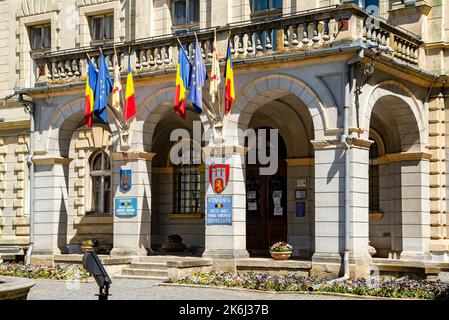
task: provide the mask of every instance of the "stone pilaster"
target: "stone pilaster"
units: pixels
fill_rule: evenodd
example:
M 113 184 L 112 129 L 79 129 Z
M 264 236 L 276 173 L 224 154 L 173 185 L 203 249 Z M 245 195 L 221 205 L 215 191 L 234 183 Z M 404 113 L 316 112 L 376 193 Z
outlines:
M 442 95 L 438 95 L 432 99 L 429 103 L 429 149 L 432 154 L 429 165 L 430 209 L 430 251 L 437 257 L 443 255 L 447 250 L 447 241 L 443 240 L 447 238 L 446 193 L 446 165 L 445 160 L 446 156 L 445 151 L 445 120 L 444 100 Z
M 141 152 L 116 152 L 112 154 L 113 162 L 113 175 L 114 211 L 115 213 L 115 198 L 137 198 L 137 217 L 118 217 L 114 215 L 114 223 L 113 248 L 110 255 L 144 256 L 151 252 L 151 162 L 154 154 Z M 124 194 L 120 189 L 120 169 L 132 169 L 132 189 Z
M 7 147 L 8 146 L 4 145 L 4 142 L 3 138 L 0 138 L 0 237 L 2 233 L 2 228 L 4 227 L 5 223 L 3 216 L 3 211 L 6 205 L 6 202 L 4 198 L 4 194 L 6 189 L 6 184 L 4 180 L 4 176 L 6 169 L 5 163 L 5 159 L 7 154 Z
M 243 147 L 235 146 L 224 146 L 220 147 L 208 147 L 204 148 L 204 152 L 211 156 L 206 163 L 205 183 L 206 197 L 211 196 L 216 196 L 210 183 L 209 176 L 209 167 L 214 164 L 230 164 L 230 175 L 228 185 L 221 195 L 232 195 L 232 225 L 207 225 L 206 221 L 205 242 L 205 251 L 202 257 L 215 259 L 216 264 L 215 269 L 228 270 L 235 271 L 235 264 L 234 259 L 249 257 L 246 247 L 246 192 L 244 171 L 245 161 L 245 152 Z M 206 213 L 207 211 L 207 200 L 206 202 Z
M 344 184 L 346 174 L 350 174 L 350 270 L 351 276 L 367 275 L 368 271 L 366 262 L 370 259 L 368 252 L 369 221 L 368 210 L 368 166 L 370 141 L 353 140 L 350 151 L 350 173 L 345 172 L 344 152 L 348 152 L 337 140 L 331 141 L 313 141 L 315 148 L 315 253 L 312 258 L 312 274 L 341 274 L 342 262 L 345 245 L 345 207 Z
M 15 177 L 14 188 L 15 198 L 16 198 L 13 202 L 13 206 L 17 217 L 23 217 L 25 209 L 25 185 L 26 163 L 26 158 L 28 151 L 27 142 L 25 136 L 18 136 L 18 142 L 15 147 L 16 163 L 14 166 L 14 173 Z
M 68 196 L 67 192 L 68 186 L 68 165 L 71 159 L 61 158 L 34 158 L 35 169 L 34 182 L 35 189 L 33 202 L 34 210 L 34 243 L 33 256 L 61 254 L 61 250 L 65 250 L 66 245 Z
M 402 209 L 402 248 L 401 259 L 408 260 L 422 260 L 429 259 L 430 229 L 429 196 L 429 160 L 425 158 L 414 160 L 405 160 L 401 161 L 401 193 L 402 201 L 401 205 Z

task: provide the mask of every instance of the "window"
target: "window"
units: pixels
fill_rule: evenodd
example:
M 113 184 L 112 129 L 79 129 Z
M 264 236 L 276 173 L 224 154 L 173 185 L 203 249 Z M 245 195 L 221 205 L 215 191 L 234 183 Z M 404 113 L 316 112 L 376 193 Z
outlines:
M 379 148 L 377 142 L 371 136 L 370 139 L 375 142 L 371 145 L 369 153 L 370 153 L 369 176 L 369 212 L 380 212 L 380 196 L 379 173 L 379 165 L 375 162 L 379 156 Z
M 36 50 L 49 49 L 51 48 L 51 26 L 49 25 L 46 25 L 42 26 L 35 26 L 30 28 L 30 42 L 32 50 Z
M 173 4 L 173 25 L 179 25 L 192 23 L 199 22 L 199 0 L 176 0 Z
M 174 209 L 176 214 L 196 213 L 200 213 L 200 204 L 201 182 L 201 174 L 199 170 L 199 165 L 194 165 L 193 156 L 194 152 L 186 152 L 186 147 L 181 147 L 178 152 L 179 159 L 182 159 L 181 164 L 175 167 L 174 174 L 174 186 L 175 188 L 174 193 L 175 197 L 174 202 L 175 204 Z M 192 147 L 191 143 L 188 147 Z
M 91 17 L 90 26 L 91 36 L 93 41 L 99 41 L 112 40 L 114 37 L 114 17 L 113 13 L 108 15 L 97 16 Z
M 111 165 L 109 156 L 105 152 L 102 151 L 95 153 L 91 156 L 90 163 L 91 189 L 92 187 L 91 214 L 103 214 L 110 213 L 111 193 Z
M 252 0 L 252 12 L 256 13 L 259 12 L 282 9 L 282 0 Z

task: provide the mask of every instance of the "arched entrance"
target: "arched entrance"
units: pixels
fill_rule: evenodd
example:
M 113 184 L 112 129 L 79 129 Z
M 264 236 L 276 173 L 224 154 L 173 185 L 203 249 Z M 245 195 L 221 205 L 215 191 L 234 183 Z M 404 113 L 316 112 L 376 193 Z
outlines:
M 258 163 L 248 163 L 248 156 L 246 159 L 246 173 L 247 205 L 246 220 L 247 250 L 251 256 L 264 256 L 268 254 L 268 248 L 277 241 L 287 241 L 287 149 L 284 141 L 280 135 L 277 142 L 277 156 L 278 167 L 275 174 L 271 175 L 260 175 L 260 169 L 265 166 Z M 268 155 L 274 143 L 270 141 L 270 136 L 268 133 L 265 147 L 264 154 Z M 255 132 L 274 130 L 273 128 L 258 128 Z M 260 134 L 256 138 L 256 145 L 259 145 Z
M 249 163 L 247 154 L 246 163 L 246 245 L 250 256 L 269 256 L 269 247 L 278 241 L 286 241 L 293 246 L 293 256 L 307 259 L 311 257 L 315 249 L 314 232 L 315 228 L 314 163 L 313 159 L 314 151 L 311 142 L 314 138 L 313 120 L 305 104 L 296 96 L 290 93 L 278 94 L 277 98 L 271 101 L 260 104 L 252 113 L 247 128 L 254 131 L 255 140 L 252 144 L 248 143 L 249 153 L 254 149 L 260 154 L 270 157 L 272 152 L 276 151 L 276 157 L 271 159 L 277 163 L 276 169 L 268 173 L 260 171 L 270 166 L 261 160 L 258 154 L 256 162 Z M 271 141 L 270 130 L 277 130 L 277 139 Z M 266 144 L 258 143 L 262 132 L 266 139 Z
M 167 108 L 155 127 L 152 135 L 151 152 L 155 154 L 152 162 L 151 185 L 152 198 L 151 219 L 151 237 L 152 249 L 155 254 L 164 254 L 168 252 L 172 254 L 195 255 L 200 256 L 204 250 L 205 224 L 204 218 L 205 210 L 205 192 L 204 188 L 205 174 L 204 165 L 201 161 L 201 146 L 194 139 L 194 130 L 198 130 L 201 135 L 201 125 L 198 115 L 189 109 L 186 114 L 186 119 L 182 119 L 173 112 L 171 108 Z M 172 236 L 180 236 L 185 247 L 180 245 L 178 249 L 166 247 Z M 175 129 L 184 135 L 178 137 L 178 141 L 171 141 L 171 135 Z
M 412 106 L 399 96 L 385 94 L 373 104 L 370 120 L 370 140 L 374 141 L 370 148 L 369 187 L 369 210 L 369 240 L 377 252 L 375 257 L 398 259 L 422 258 L 428 253 L 428 243 L 430 238 L 428 182 L 429 159 L 430 155 L 422 150 L 423 142 L 421 138 L 422 129 Z

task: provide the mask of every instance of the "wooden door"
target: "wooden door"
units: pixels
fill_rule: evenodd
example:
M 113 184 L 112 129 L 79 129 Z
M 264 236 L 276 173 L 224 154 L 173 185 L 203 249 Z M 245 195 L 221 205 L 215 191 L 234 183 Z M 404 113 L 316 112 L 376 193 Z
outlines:
M 247 164 L 246 171 L 247 206 L 246 225 L 246 239 L 247 249 L 251 256 L 265 256 L 269 255 L 268 248 L 277 241 L 287 241 L 287 189 L 286 184 L 287 170 L 285 161 L 286 155 L 285 144 L 279 136 L 278 169 L 277 173 L 271 176 L 260 175 L 260 166 L 256 164 Z

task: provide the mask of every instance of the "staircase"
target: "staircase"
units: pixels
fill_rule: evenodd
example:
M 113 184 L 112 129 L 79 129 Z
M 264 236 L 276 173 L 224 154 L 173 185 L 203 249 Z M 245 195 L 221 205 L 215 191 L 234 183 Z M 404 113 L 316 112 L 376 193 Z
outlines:
M 173 257 L 167 256 L 148 256 L 146 257 L 141 257 L 137 258 L 131 263 L 129 267 L 125 267 L 122 271 L 120 275 L 116 275 L 115 278 L 140 279 L 163 280 L 168 280 L 167 262 L 171 257 L 173 260 Z

